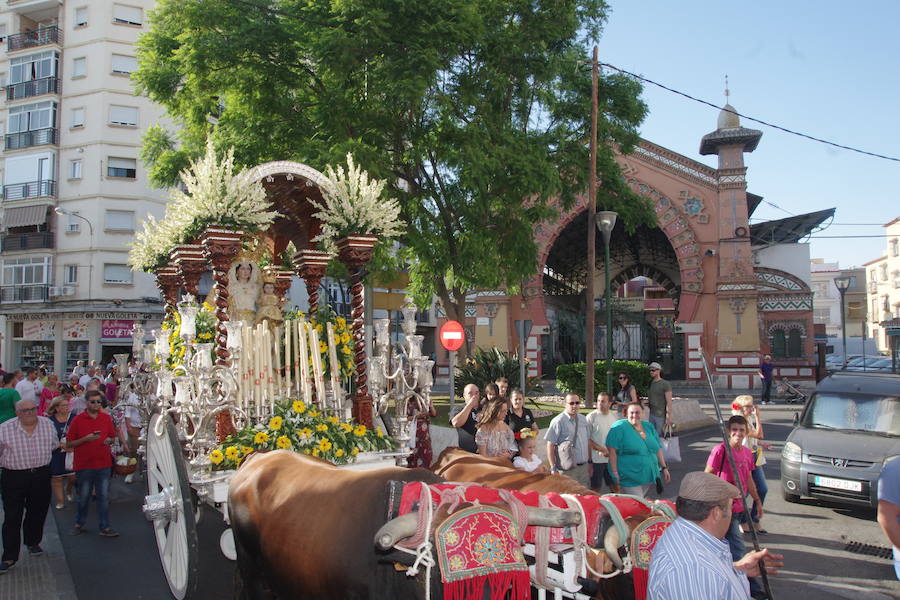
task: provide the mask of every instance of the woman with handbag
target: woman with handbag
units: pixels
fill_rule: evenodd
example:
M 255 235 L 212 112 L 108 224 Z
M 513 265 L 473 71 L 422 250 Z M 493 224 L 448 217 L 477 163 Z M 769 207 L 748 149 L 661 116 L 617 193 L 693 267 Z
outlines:
M 662 494 L 662 483 L 668 484 L 671 480 L 670 474 L 664 458 L 656 430 L 650 422 L 642 420 L 643 408 L 639 403 L 633 402 L 626 405 L 626 419 L 618 421 L 610 428 L 606 440 L 606 447 L 609 453 L 609 469 L 613 480 L 621 486 L 621 493 L 644 497 L 652 483 L 657 483 L 657 493 Z
M 72 452 L 58 448 L 52 452 L 50 467 L 51 471 L 51 487 L 56 500 L 56 509 L 64 508 L 66 498 L 70 502 L 74 502 L 74 495 L 75 477 L 72 462 Z M 59 440 L 64 443 L 69 424 L 74 416 L 70 413 L 69 400 L 64 396 L 57 396 L 51 402 L 46 411 L 46 415 L 54 425 Z
M 742 415 L 747 421 L 748 425 L 747 433 L 742 444 L 753 452 L 755 460 L 755 468 L 751 474 L 760 499 L 764 503 L 768 490 L 764 468 L 766 461 L 764 450 L 770 450 L 773 446 L 763 441 L 763 430 L 762 419 L 751 395 L 738 395 L 732 405 L 732 415 Z M 761 534 L 769 533 L 760 526 L 760 518 L 754 501 L 751 511 L 751 517 L 756 526 L 757 532 Z M 742 530 L 745 532 L 749 531 L 749 525 L 742 522 Z

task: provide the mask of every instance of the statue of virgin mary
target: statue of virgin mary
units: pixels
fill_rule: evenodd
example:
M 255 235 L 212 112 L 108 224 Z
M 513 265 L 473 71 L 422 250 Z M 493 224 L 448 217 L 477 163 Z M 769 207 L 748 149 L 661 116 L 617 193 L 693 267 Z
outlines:
M 245 260 L 237 260 L 231 266 L 228 273 L 229 281 L 228 287 L 229 297 L 228 313 L 231 320 L 242 320 L 249 326 L 254 323 L 257 310 L 256 304 L 260 289 L 260 268 L 255 264 Z

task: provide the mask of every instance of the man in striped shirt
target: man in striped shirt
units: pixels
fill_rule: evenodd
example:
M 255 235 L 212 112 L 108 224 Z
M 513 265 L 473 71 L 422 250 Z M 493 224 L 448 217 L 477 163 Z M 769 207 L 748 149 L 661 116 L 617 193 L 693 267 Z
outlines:
M 692 471 L 683 478 L 676 503 L 679 516 L 668 528 L 653 549 L 649 572 L 648 593 L 649 600 L 747 600 L 751 598 L 748 577 L 759 576 L 758 560 L 765 561 L 767 573 L 774 574 L 774 569 L 783 565 L 783 556 L 764 550 L 747 553 L 741 560 L 733 562 L 728 544 L 722 540 L 731 525 L 732 500 L 740 495 L 736 487 L 710 473 Z
M 50 472 L 49 464 L 51 460 L 52 451 L 60 446 L 54 425 L 48 419 L 37 415 L 37 402 L 33 400 L 20 400 L 15 405 L 16 417 L 0 424 L 0 465 L 3 469 L 0 484 L 5 517 L 2 528 L 3 552 L 0 564 L 0 574 L 6 573 L 18 560 L 23 534 L 24 542 L 32 556 L 44 554 L 41 545 L 45 520 L 51 499 Z

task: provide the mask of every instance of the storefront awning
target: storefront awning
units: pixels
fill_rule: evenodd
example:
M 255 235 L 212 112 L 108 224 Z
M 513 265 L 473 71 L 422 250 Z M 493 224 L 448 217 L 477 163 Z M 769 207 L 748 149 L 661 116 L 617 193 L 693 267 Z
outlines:
M 33 226 L 46 224 L 49 205 L 35 205 L 33 206 L 7 208 L 4 212 L 2 225 L 6 229 L 18 227 Z

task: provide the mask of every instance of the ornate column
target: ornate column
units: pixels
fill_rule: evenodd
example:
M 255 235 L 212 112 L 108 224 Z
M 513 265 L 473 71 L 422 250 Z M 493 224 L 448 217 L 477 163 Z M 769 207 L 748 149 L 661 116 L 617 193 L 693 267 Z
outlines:
M 227 312 L 228 304 L 228 271 L 231 265 L 241 250 L 241 241 L 244 231 L 210 227 L 206 229 L 200 238 L 200 242 L 204 249 L 204 256 L 211 265 L 213 270 L 217 324 L 216 347 L 217 365 L 228 365 L 229 353 L 227 349 L 227 334 L 224 323 L 230 319 Z M 221 442 L 226 436 L 236 432 L 230 413 L 226 410 L 216 415 L 216 438 Z
M 374 246 L 378 238 L 370 235 L 354 235 L 345 237 L 338 241 L 339 259 L 348 267 L 351 278 L 351 305 L 352 333 L 354 344 L 354 353 L 356 393 L 353 397 L 352 415 L 357 422 L 369 428 L 373 428 L 372 400 L 368 393 L 367 378 L 367 356 L 365 344 L 364 323 L 363 271 L 362 267 L 371 260 Z
M 311 319 L 317 310 L 319 302 L 319 285 L 326 272 L 328 263 L 332 257 L 329 253 L 309 249 L 299 251 L 293 258 L 293 263 L 297 273 L 304 280 L 309 299 L 309 311 Z
M 199 244 L 183 244 L 175 247 L 170 255 L 170 261 L 175 264 L 181 277 L 186 292 L 196 297 L 198 296 L 198 288 L 199 282 L 202 276 L 208 269 L 203 246 Z
M 275 292 L 278 297 L 284 301 L 292 282 L 293 274 L 291 271 L 283 268 L 279 268 L 276 275 Z
M 156 274 L 156 283 L 163 297 L 166 307 L 165 309 L 167 318 L 172 316 L 174 312 L 178 297 L 178 292 L 182 284 L 182 280 L 177 267 L 169 265 L 157 269 Z

